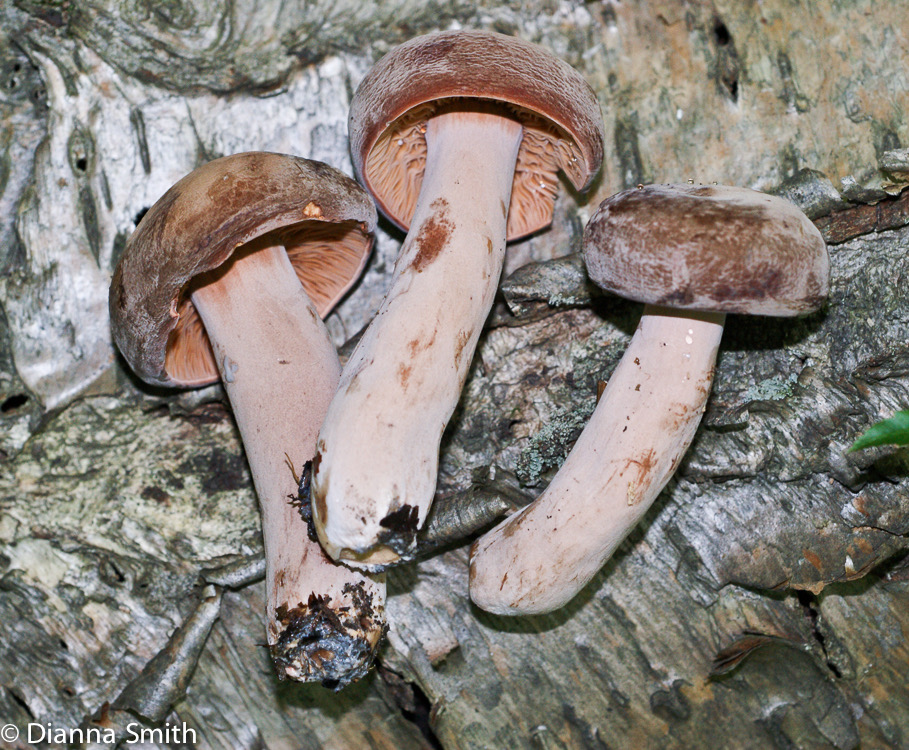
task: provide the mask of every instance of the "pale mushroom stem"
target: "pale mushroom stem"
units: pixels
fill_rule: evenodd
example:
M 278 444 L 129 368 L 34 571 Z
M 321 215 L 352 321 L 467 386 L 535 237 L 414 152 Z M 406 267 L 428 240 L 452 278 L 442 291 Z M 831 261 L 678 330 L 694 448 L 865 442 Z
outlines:
M 534 502 L 480 538 L 471 551 L 470 596 L 479 607 L 497 614 L 536 614 L 552 611 L 567 603 L 597 573 L 656 498 L 679 465 L 699 425 L 711 387 L 725 316 L 721 313 L 682 312 L 648 305 L 628 348 L 609 381 L 590 420 L 548 488 Z
M 459 399 L 477 341 L 493 301 L 504 258 L 507 216 L 522 128 L 518 121 L 492 113 L 458 111 L 434 116 L 426 125 L 427 157 L 421 190 L 412 221 L 393 275 L 391 288 L 344 370 L 338 392 L 329 409 L 318 445 L 320 460 L 313 479 L 314 516 L 324 548 L 333 558 L 375 570 L 413 555 L 417 530 L 426 519 L 436 485 L 439 445 L 443 431 Z
M 289 499 L 297 494 L 297 484 L 288 459 L 299 473 L 314 454 L 317 433 L 340 374 L 340 364 L 323 322 L 302 287 L 282 247 L 263 247 L 233 260 L 206 278 L 206 284 L 195 289 L 190 296 L 204 323 L 240 432 L 260 503 L 267 570 L 267 639 L 279 670 L 292 679 L 347 682 L 365 674 L 384 625 L 385 582 L 383 577 L 371 577 L 330 562 L 316 542 L 308 540 L 306 524 Z

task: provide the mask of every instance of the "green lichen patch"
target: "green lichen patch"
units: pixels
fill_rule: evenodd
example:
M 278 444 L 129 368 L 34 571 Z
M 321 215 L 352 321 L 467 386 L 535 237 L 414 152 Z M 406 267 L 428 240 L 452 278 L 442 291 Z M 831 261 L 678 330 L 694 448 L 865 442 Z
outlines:
M 537 485 L 549 469 L 558 468 L 567 456 L 570 449 L 580 434 L 593 412 L 595 404 L 592 398 L 572 410 L 559 414 L 530 439 L 528 444 L 521 452 L 516 463 L 516 474 L 522 485 Z

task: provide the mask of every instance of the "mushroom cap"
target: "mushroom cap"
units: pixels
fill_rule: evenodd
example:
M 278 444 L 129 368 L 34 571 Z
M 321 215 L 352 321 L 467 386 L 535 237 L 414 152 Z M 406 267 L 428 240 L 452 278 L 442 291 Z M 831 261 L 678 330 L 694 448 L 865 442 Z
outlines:
M 678 309 L 779 316 L 795 316 L 813 312 L 823 304 L 829 289 L 829 261 L 826 245 L 817 227 L 794 205 L 784 199 L 741 187 L 697 185 L 650 185 L 626 190 L 604 200 L 584 230 L 583 254 L 589 277 L 602 288 L 631 300 Z
M 507 227 L 507 239 L 514 239 L 546 227 L 551 221 L 559 169 L 563 170 L 577 190 L 585 190 L 600 168 L 603 154 L 604 128 L 599 103 L 592 89 L 577 71 L 542 47 L 513 37 L 485 31 L 450 31 L 413 38 L 384 56 L 363 79 L 351 102 L 349 129 L 354 166 L 361 181 L 371 191 L 383 213 L 404 230 L 408 229 L 420 188 L 425 160 L 425 120 L 454 100 L 463 106 L 464 98 L 504 104 L 503 111 L 521 120 L 525 130 L 517 164 Z
M 201 166 L 177 182 L 149 209 L 127 242 L 112 279 L 109 296 L 112 337 L 132 369 L 147 383 L 171 386 L 201 386 L 217 381 L 220 377 L 204 327 L 188 295 L 194 277 L 223 265 L 241 245 L 269 234 L 268 244 L 283 244 L 305 290 L 323 318 L 357 278 L 369 255 L 377 217 L 369 194 L 351 178 L 323 163 L 277 153 L 249 152 L 220 158 Z

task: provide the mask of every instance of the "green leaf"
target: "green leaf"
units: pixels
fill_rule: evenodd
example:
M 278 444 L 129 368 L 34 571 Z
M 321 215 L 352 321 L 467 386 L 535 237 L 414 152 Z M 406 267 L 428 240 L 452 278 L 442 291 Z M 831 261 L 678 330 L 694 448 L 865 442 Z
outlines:
M 909 445 L 909 410 L 896 412 L 893 417 L 875 424 L 853 443 L 849 450 L 853 451 L 869 447 L 885 445 Z

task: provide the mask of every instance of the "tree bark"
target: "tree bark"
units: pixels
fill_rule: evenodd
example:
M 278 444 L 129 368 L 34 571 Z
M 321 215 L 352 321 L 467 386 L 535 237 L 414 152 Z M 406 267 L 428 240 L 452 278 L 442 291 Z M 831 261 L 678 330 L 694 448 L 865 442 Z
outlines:
M 219 387 L 177 394 L 143 387 L 125 370 L 109 342 L 106 284 L 126 239 L 143 213 L 171 184 L 205 160 L 241 150 L 273 150 L 319 159 L 351 173 L 345 128 L 350 92 L 383 51 L 413 35 L 458 24 L 510 33 L 543 44 L 580 70 L 600 96 L 607 130 L 606 162 L 589 197 L 562 187 L 552 227 L 508 249 L 502 298 L 487 323 L 460 405 L 442 443 L 440 495 L 492 480 L 529 499 L 542 492 L 593 409 L 597 382 L 608 379 L 635 327 L 641 307 L 592 290 L 576 258 L 581 227 L 602 198 L 638 182 L 720 182 L 780 193 L 804 208 L 830 242 L 833 290 L 824 310 L 798 322 L 728 318 L 706 416 L 678 473 L 616 556 L 566 608 L 547 616 L 504 618 L 482 613 L 467 598 L 467 543 L 395 571 L 389 578 L 389 636 L 376 674 L 337 695 L 317 686 L 277 684 L 264 645 L 263 587 L 247 574 L 223 589 L 219 614 L 187 685 L 165 716 L 144 717 L 149 726 L 185 721 L 202 747 L 471 748 L 903 747 L 909 742 L 909 557 L 909 448 L 846 451 L 870 424 L 909 406 L 909 158 L 908 10 L 889 3 L 690 0 L 573 3 L 550 0 L 279 3 L 271 0 L 166 4 L 19 0 L 0 6 L 0 549 L 0 724 L 75 727 L 122 695 L 135 702 L 137 678 L 211 589 L 205 571 L 261 552 L 260 521 L 240 441 Z M 338 347 L 367 323 L 385 292 L 402 236 L 386 223 L 365 277 L 327 322 Z

